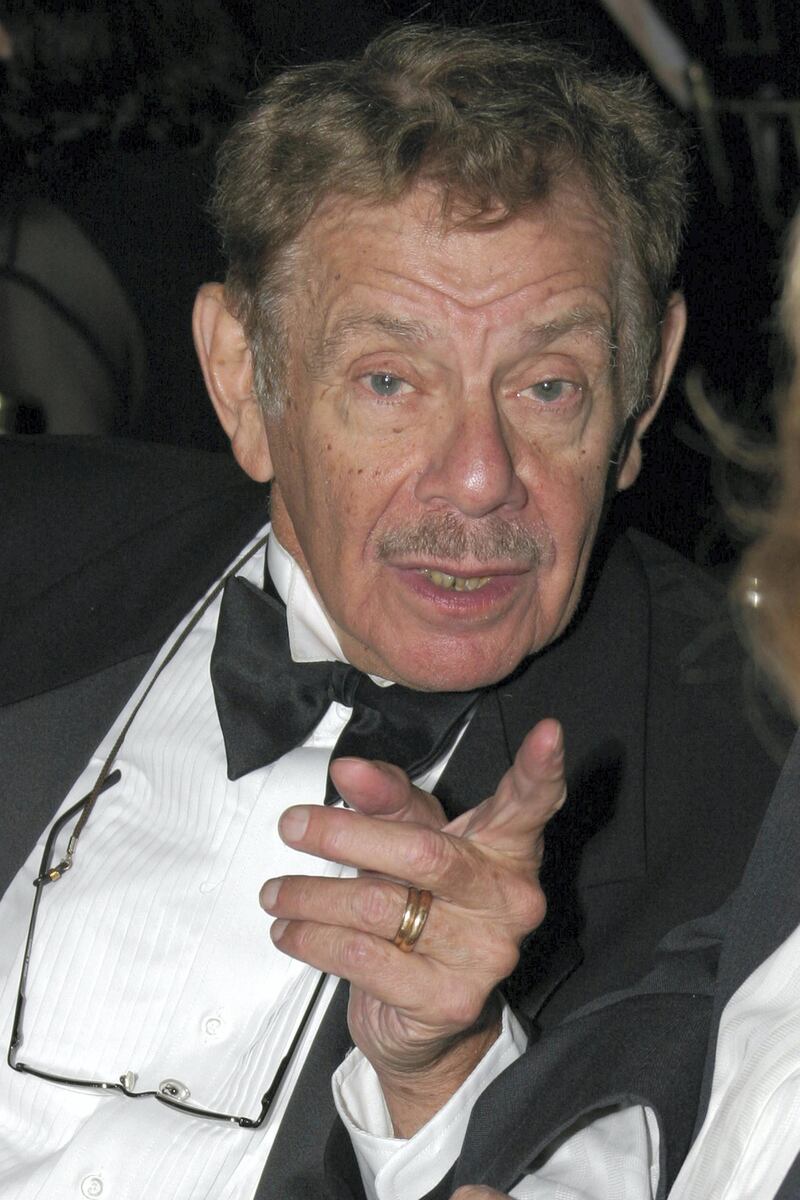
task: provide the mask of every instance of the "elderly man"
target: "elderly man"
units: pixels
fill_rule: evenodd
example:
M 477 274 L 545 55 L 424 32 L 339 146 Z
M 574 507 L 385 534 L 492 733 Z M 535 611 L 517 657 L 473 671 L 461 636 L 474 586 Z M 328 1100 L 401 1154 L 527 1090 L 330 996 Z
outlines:
M 231 263 L 227 282 L 200 291 L 193 328 L 206 385 L 248 482 L 198 455 L 121 446 L 5 447 L 15 542 L 6 610 L 4 735 L 9 875 L 59 804 L 61 816 L 14 878 L 3 901 L 3 1023 L 10 1056 L 0 1084 L 0 1196 L 304 1197 L 365 1186 L 373 1196 L 424 1196 L 476 1139 L 466 1127 L 473 1100 L 525 1049 L 527 1034 L 495 987 L 545 1030 L 578 1005 L 634 978 L 666 928 L 715 906 L 737 879 L 775 773 L 740 714 L 740 660 L 712 587 L 669 552 L 643 538 L 598 536 L 609 498 L 637 478 L 643 437 L 665 392 L 684 329 L 684 306 L 670 287 L 682 220 L 683 154 L 641 86 L 600 79 L 560 50 L 476 33 L 408 27 L 379 39 L 356 61 L 286 72 L 265 86 L 223 148 L 215 207 Z M 542 1156 L 523 1187 L 556 1187 L 594 1158 L 600 1195 L 631 1142 L 654 1136 L 623 1103 L 608 1137 L 592 1126 Z M 562 725 L 571 800 L 551 824 L 542 874 L 549 915 L 537 882 L 543 826 L 565 798 Z M 338 1114 L 323 1184 L 322 1154 L 334 1119 L 329 1080 L 353 1037 L 356 1046 L 333 1080 Z M 271 528 L 264 529 L 263 486 L 271 481 Z

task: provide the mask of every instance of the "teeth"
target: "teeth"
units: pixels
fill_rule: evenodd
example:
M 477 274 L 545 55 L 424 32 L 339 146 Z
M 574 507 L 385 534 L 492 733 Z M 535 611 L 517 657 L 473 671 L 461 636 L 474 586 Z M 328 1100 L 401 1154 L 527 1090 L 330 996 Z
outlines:
M 459 591 L 472 591 L 477 590 L 489 582 L 491 577 L 473 577 L 467 578 L 457 577 L 432 569 L 421 571 L 434 585 L 444 588 Z

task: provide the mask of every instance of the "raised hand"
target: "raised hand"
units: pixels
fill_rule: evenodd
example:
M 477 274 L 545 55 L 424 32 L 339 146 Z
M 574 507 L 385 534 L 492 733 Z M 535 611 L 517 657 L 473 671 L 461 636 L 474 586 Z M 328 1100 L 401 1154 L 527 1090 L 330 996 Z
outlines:
M 378 1073 L 397 1135 L 409 1136 L 450 1097 L 496 1037 L 498 1021 L 491 999 L 495 986 L 515 968 L 522 938 L 542 921 L 546 905 L 538 881 L 545 825 L 565 799 L 562 734 L 557 721 L 545 720 L 529 733 L 493 796 L 447 825 L 434 798 L 414 788 L 398 768 L 354 759 L 339 760 L 333 767 L 336 785 L 352 810 L 299 806 L 288 809 L 280 821 L 281 837 L 293 848 L 360 869 L 358 878 L 336 880 L 297 876 L 269 881 L 262 891 L 262 906 L 277 918 L 271 930 L 274 941 L 285 953 L 352 982 L 349 1016 L 352 1037 Z M 427 921 L 413 953 L 404 952 L 393 943 L 406 908 L 409 884 L 434 896 Z

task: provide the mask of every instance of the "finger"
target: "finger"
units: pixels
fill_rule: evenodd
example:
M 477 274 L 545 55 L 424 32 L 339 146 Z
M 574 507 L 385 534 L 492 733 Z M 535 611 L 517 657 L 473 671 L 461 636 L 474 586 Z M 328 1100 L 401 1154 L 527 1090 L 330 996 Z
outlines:
M 517 858 L 540 858 L 543 831 L 549 820 L 562 806 L 566 798 L 563 737 L 558 721 L 547 719 L 540 722 L 529 732 L 519 749 L 512 766 L 502 778 L 493 796 L 446 826 L 446 832 L 467 838 L 498 852 Z
M 354 811 L 303 805 L 291 807 L 284 812 L 278 822 L 279 835 L 286 844 L 302 852 L 401 881 L 412 881 L 415 886 L 427 888 L 437 894 L 447 896 L 467 893 L 475 871 L 475 850 L 468 844 L 422 825 L 395 821 L 382 822 Z
M 271 924 L 270 935 L 273 943 L 284 953 L 324 972 L 343 978 L 379 1002 L 408 1011 L 417 1011 L 423 993 L 428 996 L 432 969 L 430 960 L 400 951 L 385 939 L 366 933 L 329 925 L 321 925 L 311 922 L 279 919 Z
M 260 892 L 261 907 L 273 917 L 288 920 L 300 920 L 341 927 L 372 934 L 393 944 L 404 916 L 409 898 L 409 888 L 404 885 L 369 875 L 353 879 L 328 879 L 316 877 L 288 876 L 268 881 Z M 484 973 L 505 974 L 509 951 L 495 935 L 489 947 L 485 946 L 485 933 L 478 922 L 468 922 L 446 902 L 434 900 L 430 906 L 427 918 L 414 948 L 414 953 L 430 955 L 453 966 L 466 965 L 480 955 Z
M 320 806 L 299 806 L 287 810 L 278 821 L 281 839 L 298 850 L 339 863 L 350 865 L 399 882 L 430 890 L 439 902 L 453 905 L 453 917 L 462 923 L 454 930 L 452 951 L 440 957 L 456 963 L 461 946 L 475 950 L 477 938 L 481 944 L 480 958 L 486 957 L 495 965 L 495 955 L 501 955 L 508 968 L 499 978 L 513 968 L 515 960 L 507 963 L 510 943 L 515 951 L 519 938 L 541 922 L 546 905 L 531 861 L 514 862 L 514 869 L 509 872 L 507 858 L 464 838 L 455 837 L 417 825 L 379 821 L 348 810 L 327 809 Z
M 330 770 L 331 777 L 339 793 L 349 806 L 364 814 L 383 819 L 413 822 L 440 829 L 447 820 L 436 798 L 414 786 L 403 771 L 394 764 L 349 757 L 343 757 L 332 761 Z
M 490 987 L 474 969 L 455 972 L 441 967 L 432 959 L 415 953 L 405 954 L 384 939 L 332 926 L 321 926 L 311 922 L 279 920 L 273 923 L 270 932 L 274 944 L 283 952 L 322 971 L 348 980 L 352 986 L 379 1003 L 415 1022 L 418 1034 L 426 1034 L 440 1038 L 448 1033 L 470 1028 L 482 1015 Z
M 397 933 L 405 912 L 409 891 L 408 886 L 368 875 L 354 879 L 338 880 L 311 877 L 291 876 L 268 881 L 261 890 L 260 901 L 264 910 L 274 917 L 289 920 L 302 920 L 346 928 L 372 934 L 391 942 Z M 426 933 L 431 913 L 422 934 Z

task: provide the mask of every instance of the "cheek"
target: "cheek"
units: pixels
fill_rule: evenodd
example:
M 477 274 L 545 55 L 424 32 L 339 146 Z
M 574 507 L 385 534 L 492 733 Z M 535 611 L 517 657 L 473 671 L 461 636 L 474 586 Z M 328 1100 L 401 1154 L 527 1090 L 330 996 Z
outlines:
M 604 507 L 608 467 L 604 458 L 579 450 L 569 462 L 551 464 L 546 475 L 539 480 L 532 494 L 540 514 L 552 537 L 556 554 L 556 568 L 559 574 L 563 571 L 571 573 L 578 568 L 587 551 L 587 543 L 593 541 Z
M 357 439 L 340 452 L 328 455 L 329 483 L 330 494 L 340 510 L 349 512 L 354 519 L 369 526 L 370 532 L 383 523 L 420 515 L 413 511 L 413 492 L 414 480 L 421 472 L 417 448 L 409 438 L 383 437 L 370 439 Z
M 330 563 L 346 559 L 351 563 L 362 558 L 371 532 L 385 505 L 384 474 L 380 467 L 370 468 L 359 456 L 343 456 L 330 440 L 322 439 L 308 454 L 304 474 L 305 535 L 316 547 L 318 553 Z
M 577 474 L 577 484 L 585 506 L 599 515 L 604 503 L 609 473 L 609 461 L 607 456 L 600 459 L 584 453 L 579 463 Z

